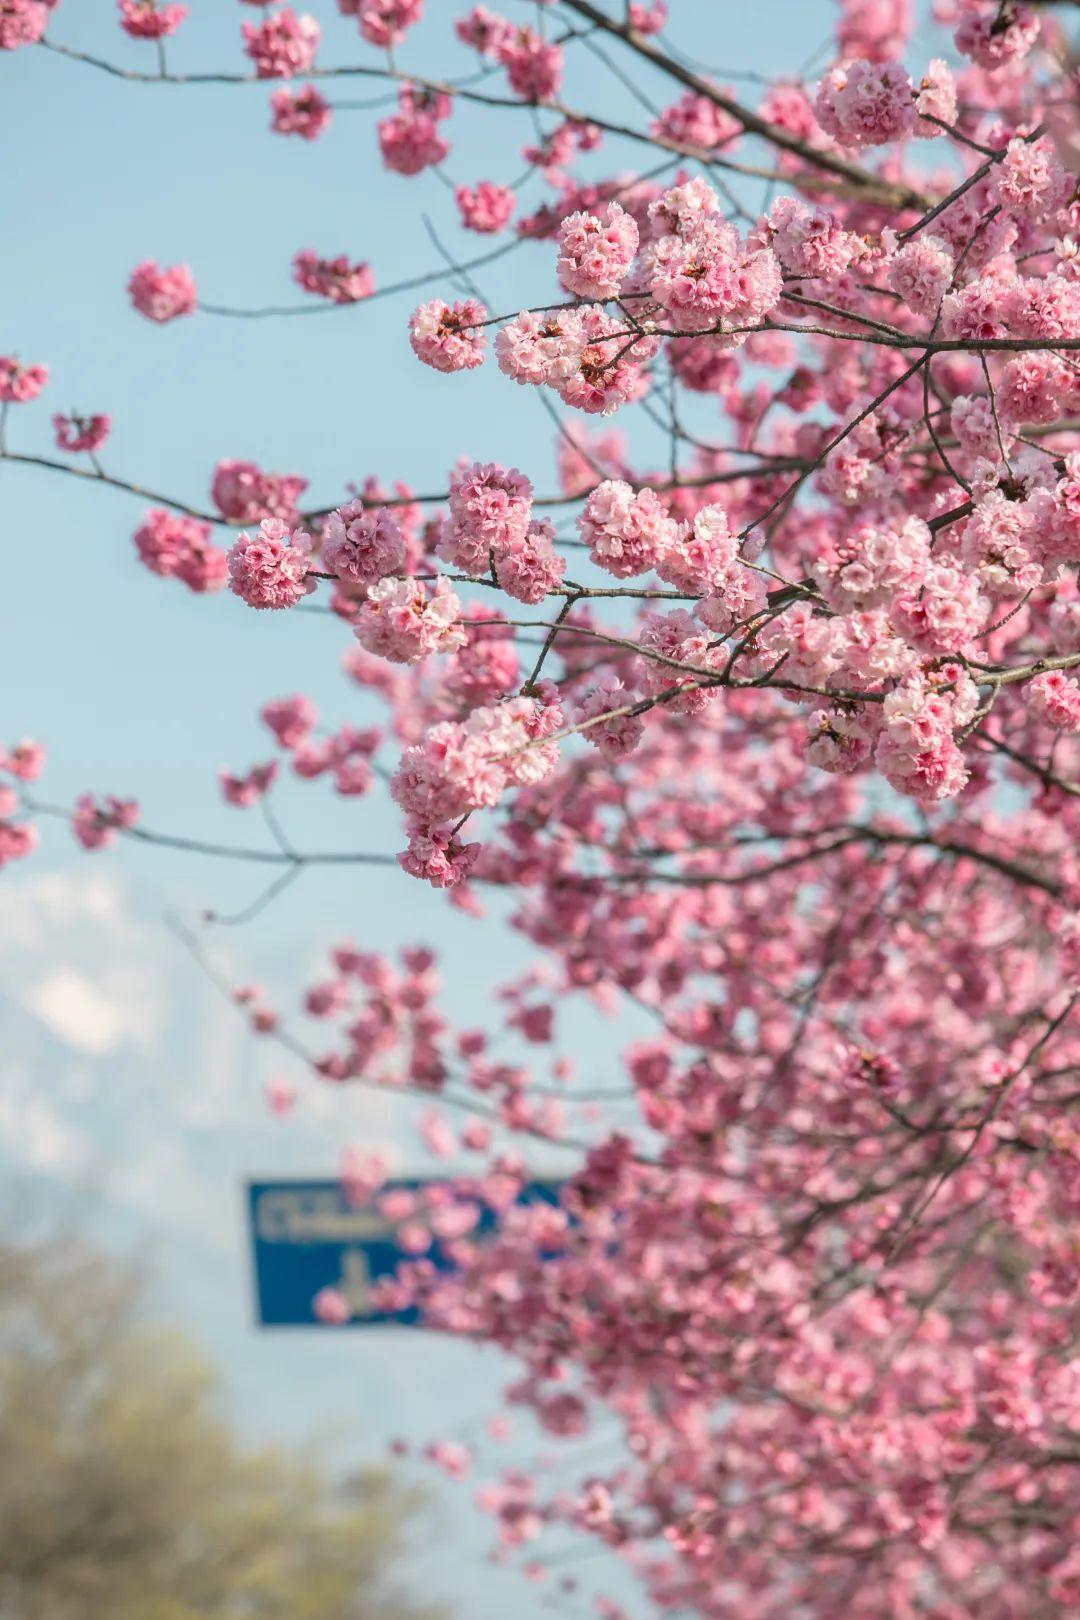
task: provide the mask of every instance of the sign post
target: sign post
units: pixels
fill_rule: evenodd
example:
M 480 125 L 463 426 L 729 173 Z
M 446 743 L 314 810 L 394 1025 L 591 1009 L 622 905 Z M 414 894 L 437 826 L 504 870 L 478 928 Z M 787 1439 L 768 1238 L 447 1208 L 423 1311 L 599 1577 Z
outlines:
M 258 1324 L 264 1327 L 323 1327 L 312 1306 L 320 1290 L 330 1287 L 341 1293 L 351 1308 L 348 1326 L 417 1325 L 416 1310 L 395 1313 L 377 1309 L 372 1297 L 372 1284 L 394 1275 L 400 1263 L 414 1257 L 403 1248 L 398 1237 L 401 1226 L 425 1222 L 424 1193 L 451 1184 L 419 1179 L 387 1183 L 374 1204 L 351 1205 L 339 1180 L 252 1181 L 246 1187 Z M 416 1195 L 418 1208 L 404 1220 L 385 1215 L 379 1207 L 386 1195 L 404 1192 Z M 558 1203 L 559 1181 L 537 1181 L 524 1186 L 517 1202 Z M 498 1214 L 480 1200 L 462 1197 L 462 1203 L 475 1202 L 480 1213 L 470 1237 L 474 1240 L 497 1230 Z M 436 1237 L 423 1259 L 445 1273 L 457 1269 L 443 1245 Z

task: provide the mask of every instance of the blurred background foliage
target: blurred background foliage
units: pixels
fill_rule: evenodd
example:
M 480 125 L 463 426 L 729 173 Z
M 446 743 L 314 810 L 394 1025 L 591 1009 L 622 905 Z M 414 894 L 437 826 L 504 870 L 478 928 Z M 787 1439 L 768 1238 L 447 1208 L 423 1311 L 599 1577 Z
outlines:
M 421 1503 L 383 1471 L 370 1470 L 337 1479 L 316 1450 L 245 1449 L 215 1407 L 215 1375 L 196 1344 L 184 1335 L 146 1320 L 140 1277 L 75 1236 L 54 1234 L 0 1244 L 0 1620 L 424 1620 L 437 1620 L 439 1610 L 418 1608 L 395 1588 L 392 1570 L 405 1551 L 405 1534 Z

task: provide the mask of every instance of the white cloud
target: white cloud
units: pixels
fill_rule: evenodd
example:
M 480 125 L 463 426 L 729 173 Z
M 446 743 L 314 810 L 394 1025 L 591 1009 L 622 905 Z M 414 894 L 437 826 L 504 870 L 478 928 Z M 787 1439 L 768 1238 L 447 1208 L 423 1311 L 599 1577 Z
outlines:
M 94 1156 L 92 1143 L 70 1122 L 48 1098 L 34 1091 L 29 1076 L 17 1070 L 5 1070 L 0 1088 L 0 1139 L 25 1169 L 72 1178 L 83 1175 L 92 1167 Z
M 134 1035 L 142 1035 L 145 1030 L 145 1019 L 138 1009 L 112 998 L 102 988 L 91 983 L 86 977 L 71 969 L 56 969 L 23 994 L 24 1005 L 57 1036 L 78 1051 L 100 1056 L 114 1050 Z

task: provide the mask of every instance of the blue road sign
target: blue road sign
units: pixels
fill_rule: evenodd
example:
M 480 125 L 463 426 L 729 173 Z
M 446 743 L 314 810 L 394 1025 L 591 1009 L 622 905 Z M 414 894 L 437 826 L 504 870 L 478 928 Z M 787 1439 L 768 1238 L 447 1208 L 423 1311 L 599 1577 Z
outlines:
M 401 1227 L 429 1223 L 422 1193 L 440 1184 L 429 1179 L 388 1182 L 375 1204 L 351 1205 L 339 1181 L 249 1182 L 247 1192 L 258 1322 L 264 1327 L 321 1326 L 312 1306 L 316 1295 L 326 1286 L 340 1290 L 351 1307 L 350 1327 L 385 1323 L 416 1325 L 417 1312 L 382 1312 L 372 1303 L 372 1283 L 394 1275 L 400 1263 L 411 1258 L 398 1238 Z M 416 1212 L 404 1218 L 388 1217 L 379 1207 L 388 1192 L 420 1193 Z M 559 1181 L 528 1183 L 517 1201 L 558 1203 Z M 499 1223 L 496 1213 L 477 1198 L 480 1216 L 470 1238 L 492 1233 Z M 441 1271 L 452 1272 L 455 1265 L 437 1237 L 424 1258 Z

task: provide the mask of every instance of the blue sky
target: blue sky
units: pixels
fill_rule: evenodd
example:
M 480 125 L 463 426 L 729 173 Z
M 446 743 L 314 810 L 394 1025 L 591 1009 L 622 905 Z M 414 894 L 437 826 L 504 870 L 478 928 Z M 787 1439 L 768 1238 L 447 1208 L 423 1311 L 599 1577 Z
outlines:
M 375 156 L 374 111 L 343 111 L 317 144 L 269 135 L 269 88 L 130 85 L 38 49 L 0 59 L 0 125 L 8 158 L 0 172 L 5 237 L 0 349 L 52 367 L 45 400 L 12 414 L 11 448 L 50 455 L 52 410 L 109 410 L 116 424 L 105 458 L 110 471 L 204 506 L 218 457 L 252 457 L 271 470 L 305 473 L 316 501 L 330 503 L 369 472 L 438 490 L 458 455 L 512 462 L 553 489 L 553 428 L 532 394 L 482 372 L 446 379 L 412 362 L 404 323 L 415 296 L 269 323 L 195 317 L 158 330 L 132 313 L 123 290 L 131 267 L 146 257 L 191 264 L 205 300 L 245 306 L 303 302 L 288 273 L 297 248 L 370 259 L 381 284 L 438 264 L 424 214 L 458 256 L 477 251 L 436 176 L 407 181 L 383 173 Z M 47 826 L 40 856 L 1 880 L 0 1155 L 48 1203 L 151 1258 L 161 1310 L 203 1335 L 222 1367 L 228 1402 L 253 1434 L 332 1432 L 346 1454 L 377 1454 L 391 1435 L 464 1431 L 488 1410 L 505 1369 L 491 1357 L 415 1334 L 259 1336 L 251 1327 L 239 1188 L 245 1174 L 333 1174 L 345 1142 L 391 1142 L 406 1169 L 420 1168 L 399 1110 L 307 1087 L 295 1123 L 266 1120 L 260 1085 L 282 1066 L 249 1040 L 163 926 L 166 914 L 238 909 L 258 890 L 252 871 L 132 848 L 92 861 L 75 853 L 65 827 Z M 269 696 L 305 689 L 333 724 L 370 718 L 338 669 L 349 631 L 329 617 L 253 613 L 228 596 L 200 599 L 140 568 L 129 539 L 146 502 L 0 462 L 6 607 L 0 644 L 0 739 L 38 735 L 52 750 L 43 792 L 64 803 L 86 788 L 139 796 L 148 826 L 212 838 L 260 840 L 259 823 L 221 805 L 213 772 L 267 757 L 255 710 Z M 210 942 L 228 970 L 288 995 L 326 944 L 346 934 L 369 946 L 428 941 L 445 954 L 449 994 L 464 1020 L 482 1015 L 491 987 L 526 956 L 496 916 L 478 924 L 397 872 L 309 873 L 251 928 Z M 797 71 L 820 51 L 834 10 L 827 0 L 671 0 L 671 37 L 724 73 Z M 417 1568 L 475 1620 L 540 1614 L 543 1594 L 481 1563 L 486 1531 L 468 1517 L 468 1488 L 440 1492 Z M 277 808 L 303 847 L 399 848 L 396 814 L 368 801 L 336 801 L 320 786 L 284 786 Z M 516 177 L 529 115 L 458 108 L 447 170 L 456 182 Z M 233 0 L 190 0 L 192 16 L 169 53 L 176 68 L 241 70 L 239 22 L 256 14 Z M 108 4 L 63 0 L 50 32 L 60 42 L 152 71 L 154 51 L 121 35 Z M 551 249 L 529 244 L 476 279 L 494 309 L 510 310 L 553 293 Z M 474 60 L 446 42 L 458 0 L 428 0 L 429 23 L 401 55 L 405 67 L 449 76 Z M 641 122 L 642 111 L 586 57 L 567 82 L 566 100 Z M 328 0 L 310 0 L 325 29 L 321 64 L 377 59 Z M 629 1032 L 595 1030 L 581 1040 L 583 1073 L 603 1080 L 606 1056 Z M 506 1461 L 528 1459 L 538 1444 L 524 1434 L 506 1449 Z M 379 87 L 330 84 L 328 95 L 358 100 Z

